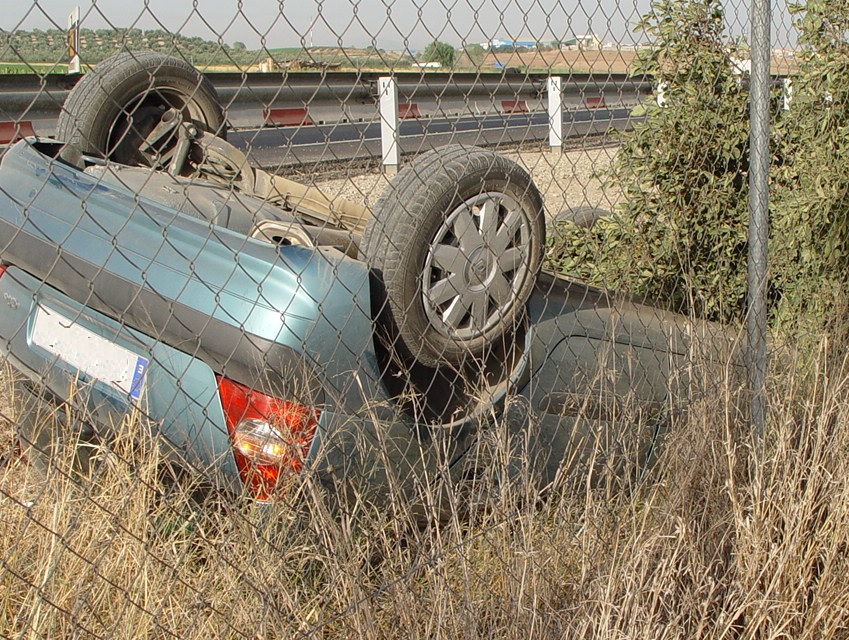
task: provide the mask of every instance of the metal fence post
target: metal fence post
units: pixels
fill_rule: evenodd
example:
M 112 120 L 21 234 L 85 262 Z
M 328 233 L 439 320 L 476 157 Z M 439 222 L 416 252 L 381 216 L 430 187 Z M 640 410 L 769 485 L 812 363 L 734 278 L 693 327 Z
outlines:
M 549 131 L 549 144 L 552 150 L 562 148 L 563 140 L 562 90 L 562 78 L 559 76 L 550 76 L 547 81 L 548 103 Z
M 750 420 L 757 451 L 761 449 L 765 423 L 767 354 L 766 345 L 767 315 L 766 299 L 767 281 L 767 263 L 769 172 L 770 8 L 770 0 L 751 0 L 751 55 L 752 65 L 750 91 L 750 152 L 751 162 L 749 178 L 750 191 L 749 199 L 748 308 L 747 324 L 748 352 L 747 362 L 749 391 L 751 395 L 751 413 Z
M 390 175 L 397 173 L 399 165 L 398 122 L 398 94 L 397 83 L 394 77 L 380 77 L 378 81 L 379 97 L 379 105 L 381 128 L 382 158 L 384 172 Z

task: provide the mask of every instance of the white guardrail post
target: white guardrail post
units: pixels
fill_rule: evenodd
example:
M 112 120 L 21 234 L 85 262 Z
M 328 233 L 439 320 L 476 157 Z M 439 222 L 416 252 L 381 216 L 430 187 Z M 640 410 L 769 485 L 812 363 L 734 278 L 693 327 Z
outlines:
M 557 149 L 562 149 L 563 139 L 562 89 L 562 78 L 559 76 L 549 76 L 547 80 L 548 109 L 549 129 L 549 144 L 552 150 Z
M 80 16 L 80 7 L 75 5 L 68 17 L 68 27 L 67 31 L 68 51 L 69 60 L 68 65 L 68 74 L 77 74 L 81 73 L 81 62 L 79 54 Z
M 384 174 L 393 175 L 397 173 L 399 165 L 398 124 L 399 120 L 398 113 L 398 90 L 396 81 L 394 77 L 380 77 L 378 81 L 379 99 L 379 111 L 381 126 L 381 135 L 383 166 Z

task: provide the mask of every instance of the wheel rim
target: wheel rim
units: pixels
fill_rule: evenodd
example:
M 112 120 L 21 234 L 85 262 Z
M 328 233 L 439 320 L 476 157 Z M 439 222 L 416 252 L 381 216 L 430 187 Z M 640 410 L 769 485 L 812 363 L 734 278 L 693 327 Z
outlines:
M 109 127 L 106 147 L 108 157 L 119 163 L 133 165 L 153 165 L 151 157 L 142 153 L 139 148 L 145 138 L 159 122 L 166 110 L 173 107 L 182 111 L 184 121 L 200 120 L 202 125 L 207 125 L 192 97 L 180 91 L 168 88 L 154 87 L 146 90 L 128 102 L 126 106 L 117 113 Z M 176 144 L 176 131 L 173 136 L 168 136 L 156 150 L 159 155 L 163 155 Z
M 448 215 L 430 243 L 422 276 L 423 303 L 429 322 L 441 334 L 456 340 L 468 341 L 480 337 L 502 321 L 512 310 L 527 278 L 532 251 L 530 245 L 532 236 L 529 217 L 517 201 L 503 193 L 485 192 L 468 199 Z

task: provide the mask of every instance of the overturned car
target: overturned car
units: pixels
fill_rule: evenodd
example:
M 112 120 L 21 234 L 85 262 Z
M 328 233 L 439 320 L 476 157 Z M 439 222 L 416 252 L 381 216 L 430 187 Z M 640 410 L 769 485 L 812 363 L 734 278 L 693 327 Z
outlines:
M 735 341 L 721 327 L 700 323 L 542 271 L 546 219 L 540 193 L 524 169 L 489 150 L 453 145 L 418 156 L 394 178 L 372 211 L 250 167 L 247 158 L 223 139 L 223 117 L 212 87 L 187 64 L 155 54 L 120 54 L 88 74 L 69 95 L 58 130 L 63 142 L 28 138 L 5 151 L 0 168 L 0 349 L 18 372 L 19 438 L 29 459 L 46 466 L 60 441 L 75 441 L 79 466 L 85 468 L 129 412 L 138 414 L 172 461 L 213 487 L 265 501 L 282 495 L 306 473 L 331 490 L 351 486 L 377 500 L 391 487 L 415 497 L 426 483 L 447 473 L 455 482 L 475 473 L 477 446 L 488 429 L 506 429 L 516 435 L 523 469 L 544 485 L 551 483 L 568 459 L 572 473 L 592 474 L 594 465 L 611 459 L 637 470 L 647 465 L 671 418 L 734 358 Z

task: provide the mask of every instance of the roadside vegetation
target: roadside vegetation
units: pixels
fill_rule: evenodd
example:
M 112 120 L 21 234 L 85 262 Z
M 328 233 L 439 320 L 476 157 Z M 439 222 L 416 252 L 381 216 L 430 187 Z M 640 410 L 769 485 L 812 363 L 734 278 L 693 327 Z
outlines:
M 625 192 L 613 214 L 589 229 L 563 222 L 552 234 L 551 265 L 564 273 L 595 284 L 648 297 L 675 310 L 722 322 L 740 323 L 745 315 L 748 208 L 748 90 L 738 67 L 748 56 L 746 45 L 727 36 L 722 5 L 716 0 L 657 0 L 654 11 L 637 25 L 657 44 L 639 55 L 636 70 L 653 76 L 663 86 L 662 101 L 645 102 L 644 121 L 622 135 L 620 151 L 606 178 Z M 771 109 L 770 298 L 772 328 L 794 342 L 803 334 L 816 343 L 824 329 L 838 330 L 834 318 L 842 320 L 849 254 L 849 205 L 845 196 L 849 177 L 844 159 L 849 151 L 845 128 L 849 122 L 849 10 L 843 5 L 814 0 L 796 8 L 801 49 L 796 57 L 800 72 L 793 79 L 792 99 L 786 109 L 780 89 L 774 90 Z

